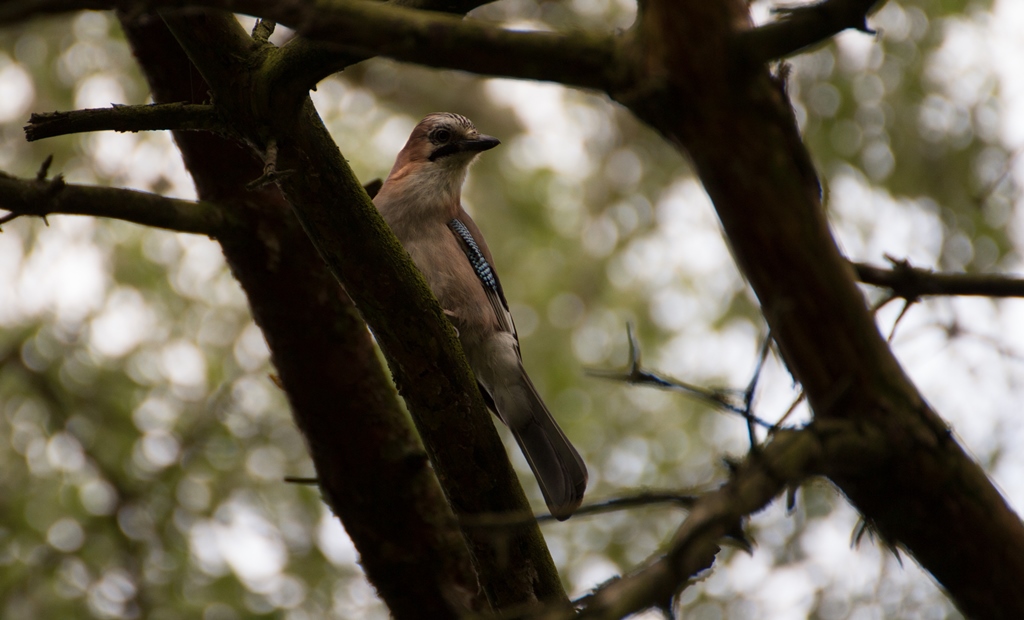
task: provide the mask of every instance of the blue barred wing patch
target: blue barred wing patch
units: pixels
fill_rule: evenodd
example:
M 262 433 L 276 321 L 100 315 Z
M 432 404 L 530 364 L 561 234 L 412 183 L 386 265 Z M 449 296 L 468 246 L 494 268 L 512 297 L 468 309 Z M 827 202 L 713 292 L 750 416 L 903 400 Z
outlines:
M 452 231 L 465 243 L 467 256 L 477 276 L 486 287 L 495 293 L 499 292 L 497 280 L 492 268 L 484 256 L 477 243 L 469 230 L 458 218 L 451 220 L 448 224 Z

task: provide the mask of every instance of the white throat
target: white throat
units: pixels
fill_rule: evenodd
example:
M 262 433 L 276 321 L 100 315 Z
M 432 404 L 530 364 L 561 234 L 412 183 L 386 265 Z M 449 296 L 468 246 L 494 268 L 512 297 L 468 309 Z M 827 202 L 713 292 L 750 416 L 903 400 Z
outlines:
M 470 162 L 475 158 L 476 153 L 461 153 L 439 159 L 435 162 L 419 167 L 403 180 L 404 185 L 403 200 L 416 204 L 420 209 L 433 210 L 434 208 L 447 209 L 460 204 L 462 186 L 466 179 Z

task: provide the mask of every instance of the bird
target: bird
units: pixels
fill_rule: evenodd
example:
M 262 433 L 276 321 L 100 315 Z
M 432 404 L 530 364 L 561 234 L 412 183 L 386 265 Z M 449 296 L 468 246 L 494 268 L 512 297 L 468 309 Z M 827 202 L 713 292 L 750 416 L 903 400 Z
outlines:
M 373 199 L 378 210 L 419 269 L 455 329 L 486 404 L 510 430 L 536 478 L 549 511 L 559 520 L 566 520 L 580 506 L 589 476 L 584 461 L 550 413 L 523 367 L 515 326 L 490 252 L 479 228 L 461 204 L 461 191 L 470 165 L 480 153 L 500 145 L 499 139 L 480 133 L 468 118 L 454 113 L 431 113 L 418 123 L 396 158 L 393 168 Z

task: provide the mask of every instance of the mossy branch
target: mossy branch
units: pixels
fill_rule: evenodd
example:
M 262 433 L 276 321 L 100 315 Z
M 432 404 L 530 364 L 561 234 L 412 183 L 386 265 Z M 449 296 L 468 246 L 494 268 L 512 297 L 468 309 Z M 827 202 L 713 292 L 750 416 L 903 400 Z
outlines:
M 104 130 L 111 130 L 119 132 L 133 132 L 157 130 L 204 130 L 227 135 L 231 133 L 228 125 L 221 121 L 214 106 L 202 104 L 172 103 L 168 104 L 133 105 L 115 105 L 109 108 L 86 109 L 32 114 L 25 128 L 26 140 L 33 141 L 63 135 Z
M 236 229 L 240 225 L 230 212 L 218 205 L 201 201 L 196 202 L 165 197 L 150 193 L 125 189 L 67 184 L 60 175 L 50 179 L 21 179 L 0 172 L 0 208 L 10 213 L 0 218 L 0 225 L 22 216 L 44 217 L 54 214 L 85 215 L 117 219 L 142 225 L 180 232 L 201 234 L 216 238 Z

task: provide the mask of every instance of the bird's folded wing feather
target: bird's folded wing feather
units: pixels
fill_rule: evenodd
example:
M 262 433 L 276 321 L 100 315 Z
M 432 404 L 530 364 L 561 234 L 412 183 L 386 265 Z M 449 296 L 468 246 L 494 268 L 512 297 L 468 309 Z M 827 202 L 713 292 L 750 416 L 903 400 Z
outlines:
M 460 218 L 452 218 L 448 225 L 458 241 L 481 283 L 499 324 L 500 329 L 517 336 L 513 320 L 499 280 L 488 259 L 486 247 L 483 243 L 479 231 L 469 217 Z

